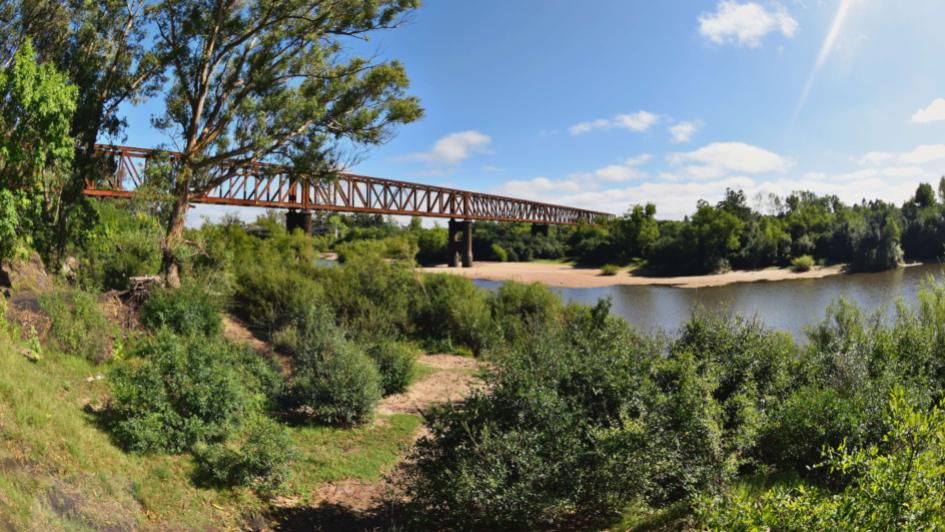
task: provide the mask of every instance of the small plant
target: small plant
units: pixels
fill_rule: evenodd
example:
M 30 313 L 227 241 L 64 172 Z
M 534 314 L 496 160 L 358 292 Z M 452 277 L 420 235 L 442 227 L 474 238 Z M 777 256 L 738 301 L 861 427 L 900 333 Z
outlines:
M 152 294 L 143 308 L 141 318 L 143 324 L 154 331 L 166 327 L 178 334 L 189 336 L 197 335 L 212 336 L 219 334 L 222 328 L 222 320 L 219 307 L 210 295 L 200 287 L 194 284 L 188 284 L 176 290 L 160 290 Z
M 113 335 L 113 328 L 106 319 L 96 299 L 92 294 L 79 290 L 61 290 L 41 295 L 38 302 L 50 317 L 51 322 L 50 333 L 60 350 L 69 354 L 75 354 L 97 363 L 105 362 L 111 355 L 111 339 Z
M 798 272 L 805 272 L 811 270 L 815 263 L 813 257 L 809 255 L 802 255 L 791 260 L 791 267 L 793 271 Z
M 491 247 L 491 251 L 493 256 L 497 261 L 502 262 L 508 262 L 508 253 L 505 248 L 498 244 L 493 243 Z
M 612 264 L 606 264 L 601 267 L 601 274 L 605 276 L 613 276 L 617 275 L 620 269 L 619 266 Z
M 375 362 L 380 373 L 383 392 L 384 396 L 402 392 L 406 389 L 410 382 L 418 355 L 417 350 L 408 344 L 402 342 L 384 341 L 370 346 L 367 351 L 368 356 Z

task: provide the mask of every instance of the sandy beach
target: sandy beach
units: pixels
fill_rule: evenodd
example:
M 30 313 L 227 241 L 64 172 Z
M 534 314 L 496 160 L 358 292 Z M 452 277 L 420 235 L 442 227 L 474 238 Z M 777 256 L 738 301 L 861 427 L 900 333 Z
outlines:
M 422 271 L 430 273 L 448 273 L 474 279 L 498 281 L 516 281 L 526 283 L 538 282 L 548 286 L 570 288 L 591 288 L 618 285 L 640 285 L 671 286 L 685 288 L 696 288 L 718 286 L 736 283 L 780 281 L 798 279 L 815 279 L 843 273 L 842 266 L 817 266 L 806 272 L 795 272 L 787 268 L 772 268 L 748 271 L 741 270 L 718 274 L 691 276 L 665 277 L 652 277 L 636 275 L 622 269 L 616 276 L 603 276 L 598 268 L 581 268 L 568 264 L 550 263 L 476 262 L 472 268 L 450 268 L 444 265 L 422 268 Z

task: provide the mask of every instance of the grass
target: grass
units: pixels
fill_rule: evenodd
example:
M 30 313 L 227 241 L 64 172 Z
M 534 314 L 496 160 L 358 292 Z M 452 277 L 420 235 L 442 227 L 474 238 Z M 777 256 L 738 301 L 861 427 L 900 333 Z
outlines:
M 573 259 L 565 258 L 561 258 L 559 259 L 535 259 L 529 262 L 537 264 L 544 264 L 567 265 L 575 265 Z
M 0 337 L 0 453 L 0 529 L 40 529 L 77 530 L 115 528 L 122 529 L 241 529 L 245 516 L 264 511 L 267 505 L 248 489 L 213 489 L 196 487 L 192 480 L 194 465 L 189 456 L 131 455 L 116 447 L 97 425 L 94 414 L 86 412 L 86 405 L 100 403 L 108 394 L 107 380 L 87 382 L 87 377 L 108 373 L 108 365 L 97 366 L 82 358 L 46 351 L 38 363 L 29 362 L 20 352 L 21 344 Z M 375 479 L 390 469 L 422 420 L 413 416 L 395 415 L 363 428 L 351 430 L 305 427 L 291 429 L 299 454 L 288 489 L 308 495 L 321 483 L 346 478 Z
M 414 383 L 419 381 L 440 370 L 433 367 L 418 361 L 414 366 L 410 382 Z
M 306 427 L 293 430 L 293 436 L 301 455 L 294 464 L 289 490 L 304 501 L 314 488 L 324 483 L 345 479 L 372 480 L 380 479 L 397 461 L 421 423 L 421 418 L 412 415 L 395 414 L 363 427 L 354 429 L 342 429 L 323 427 Z

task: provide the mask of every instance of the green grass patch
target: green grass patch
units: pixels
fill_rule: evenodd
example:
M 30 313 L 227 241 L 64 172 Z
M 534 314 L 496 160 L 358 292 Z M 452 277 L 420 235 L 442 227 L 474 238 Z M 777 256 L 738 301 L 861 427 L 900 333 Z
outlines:
M 354 429 L 343 429 L 327 427 L 302 427 L 291 430 L 292 436 L 299 450 L 299 456 L 293 467 L 293 475 L 289 482 L 289 490 L 304 500 L 315 488 L 324 483 L 346 479 L 371 480 L 380 479 L 397 461 L 422 421 L 419 417 L 405 414 L 395 414 L 363 427 Z
M 438 369 L 418 361 L 413 367 L 413 371 L 411 377 L 411 383 L 414 383 L 420 381 L 433 374 L 439 371 Z

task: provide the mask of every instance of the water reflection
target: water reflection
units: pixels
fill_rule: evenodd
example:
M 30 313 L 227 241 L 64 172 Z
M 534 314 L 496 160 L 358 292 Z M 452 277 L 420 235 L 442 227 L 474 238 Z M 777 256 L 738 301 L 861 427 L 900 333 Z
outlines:
M 945 265 L 922 265 L 887 272 L 836 276 L 819 279 L 734 284 L 726 286 L 689 289 L 643 286 L 619 286 L 577 289 L 565 288 L 551 288 L 566 300 L 591 304 L 602 298 L 611 297 L 614 311 L 645 331 L 659 330 L 674 331 L 689 318 L 692 307 L 699 305 L 711 310 L 729 309 L 745 315 L 756 315 L 771 327 L 791 332 L 795 339 L 803 340 L 805 327 L 821 320 L 828 305 L 841 297 L 855 303 L 868 312 L 883 308 L 891 314 L 895 301 L 901 297 L 908 303 L 915 303 L 921 283 L 931 276 L 941 278 Z M 501 283 L 479 280 L 475 284 L 492 290 Z

